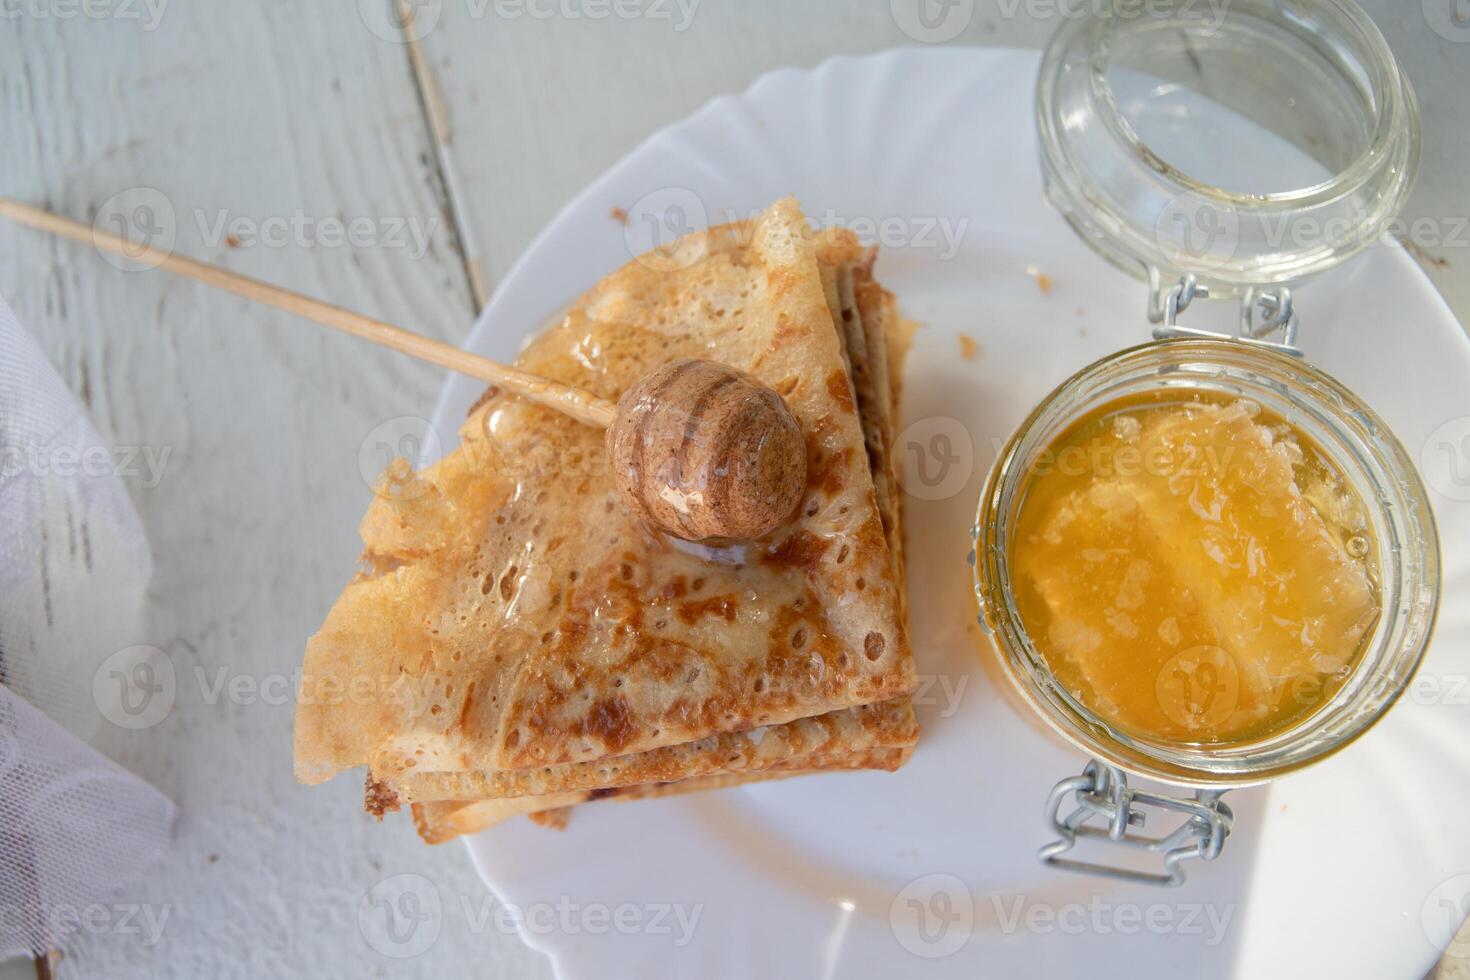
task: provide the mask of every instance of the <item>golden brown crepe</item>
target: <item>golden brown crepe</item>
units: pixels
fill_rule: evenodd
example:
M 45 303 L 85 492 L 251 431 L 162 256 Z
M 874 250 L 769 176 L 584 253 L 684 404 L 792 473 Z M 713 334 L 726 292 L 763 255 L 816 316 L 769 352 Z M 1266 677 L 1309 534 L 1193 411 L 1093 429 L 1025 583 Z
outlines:
M 522 813 L 541 826 L 563 829 L 576 805 L 602 799 L 633 800 L 842 769 L 897 768 L 910 755 L 918 731 L 907 697 L 881 705 L 881 715 L 871 708 L 853 709 L 747 733 L 728 734 L 689 745 L 605 761 L 617 769 L 601 788 L 575 789 L 545 795 L 495 799 L 499 793 L 486 784 L 495 774 L 435 774 L 427 782 L 441 782 L 430 791 L 416 774 L 399 787 L 409 794 L 434 792 L 447 801 L 413 806 L 416 827 L 427 842 L 436 843 L 479 831 Z M 860 249 L 849 233 L 828 231 L 819 236 L 818 255 L 834 326 L 844 323 L 843 295 L 847 295 L 846 321 L 863 325 L 863 345 L 851 343 L 851 326 L 844 331 L 844 355 L 855 376 L 871 371 L 857 398 L 875 474 L 887 471 L 890 493 L 878 493 L 882 520 L 889 534 L 901 587 L 903 583 L 901 505 L 894 454 L 900 377 L 914 326 L 898 319 L 892 297 L 871 279 L 872 252 Z M 803 755 L 812 743 L 800 730 L 820 721 L 830 731 L 822 745 Z M 861 737 L 841 731 L 845 715 L 871 713 Z M 676 752 L 688 755 L 659 766 L 655 757 Z M 853 290 L 838 290 L 839 275 L 854 277 Z M 685 773 L 678 781 L 663 781 L 666 773 Z M 377 789 L 370 786 L 370 810 Z M 447 802 L 457 795 L 470 802 Z M 759 752 L 760 747 L 776 747 L 775 752 Z M 865 738 L 876 746 L 864 750 Z
M 392 470 L 362 525 L 367 570 L 349 586 L 308 648 L 296 732 L 296 772 L 309 783 L 361 764 L 391 783 L 420 772 L 492 774 L 521 769 L 532 787 L 540 774 L 899 698 L 917 682 L 900 610 L 899 585 L 879 507 L 853 388 L 823 290 L 814 241 L 793 201 L 782 201 L 751 226 L 716 228 L 681 242 L 676 263 L 635 261 L 593 288 L 561 324 L 531 344 L 519 365 L 612 398 L 651 369 L 678 357 L 703 356 L 746 370 L 779 390 L 808 434 L 810 491 L 794 524 L 717 560 L 652 533 L 621 510 L 603 462 L 601 434 L 513 396 L 493 395 L 470 417 L 461 448 L 421 474 Z
M 806 752 L 819 751 L 832 754 L 909 746 L 917 739 L 917 726 L 906 698 L 879 707 L 846 710 L 779 726 L 765 726 L 748 733 L 727 733 L 690 743 L 592 762 L 532 769 L 441 773 L 409 772 L 391 780 L 372 780 L 369 791 L 369 811 L 378 813 L 406 802 L 487 799 L 672 781 L 724 770 L 756 772 Z M 857 383 L 857 400 L 875 480 L 880 516 L 895 558 L 903 545 L 898 526 L 897 484 L 887 459 L 894 436 L 887 336 L 880 302 L 886 294 L 871 281 L 872 249 L 861 246 L 849 231 L 828 229 L 817 236 L 817 254 L 830 313 L 844 343 L 844 357 Z

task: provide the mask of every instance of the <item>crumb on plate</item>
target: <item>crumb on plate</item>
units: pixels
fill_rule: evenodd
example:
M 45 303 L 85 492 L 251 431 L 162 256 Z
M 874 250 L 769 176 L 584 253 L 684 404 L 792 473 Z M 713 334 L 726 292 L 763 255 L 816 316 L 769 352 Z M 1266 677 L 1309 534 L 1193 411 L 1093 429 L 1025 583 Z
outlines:
M 1041 271 L 1036 265 L 1032 264 L 1027 266 L 1026 273 L 1034 278 L 1040 292 L 1044 295 L 1050 294 L 1053 285 L 1053 281 L 1050 276 Z

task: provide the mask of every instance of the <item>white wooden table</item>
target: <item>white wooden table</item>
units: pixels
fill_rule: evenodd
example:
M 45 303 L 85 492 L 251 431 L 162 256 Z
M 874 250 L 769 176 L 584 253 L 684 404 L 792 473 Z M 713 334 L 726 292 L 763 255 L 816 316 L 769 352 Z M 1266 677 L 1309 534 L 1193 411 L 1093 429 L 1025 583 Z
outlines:
M 450 340 L 462 338 L 488 293 L 558 206 L 650 132 L 773 68 L 911 43 L 891 12 L 911 0 L 415 0 L 414 46 L 390 17 L 390 0 L 6 0 L 0 11 L 0 192 L 88 220 L 117 193 L 144 187 L 176 232 L 178 250 Z M 93 252 L 0 224 L 0 289 L 35 334 L 109 441 L 170 449 L 169 465 L 157 487 L 130 486 L 156 554 L 147 635 L 118 639 L 165 648 L 183 678 L 174 712 L 154 729 L 120 736 L 107 749 L 183 807 L 173 857 L 127 897 L 170 910 L 159 945 L 113 931 L 89 937 L 60 970 L 70 976 L 474 975 L 546 978 L 549 963 L 495 926 L 489 899 L 459 847 L 423 848 L 403 818 L 376 825 L 360 812 L 361 786 L 349 777 L 315 790 L 297 786 L 290 771 L 291 705 L 268 693 L 297 669 L 302 646 L 355 566 L 358 518 L 370 499 L 358 452 L 390 419 L 430 415 L 442 373 L 160 273 L 122 273 Z M 1448 20 L 1452 0 L 1375 0 L 1367 4 L 1415 82 L 1426 119 L 1423 172 L 1406 217 L 1427 219 L 1416 251 L 1463 323 L 1470 320 L 1470 167 L 1470 34 Z M 385 958 L 359 934 L 357 907 L 377 881 L 402 873 L 427 876 L 443 895 L 444 923 L 432 947 L 408 961 Z M 1041 0 L 956 0 L 965 27 L 951 43 L 1039 46 L 1056 23 L 1055 4 Z M 241 676 L 260 686 L 254 695 L 210 697 L 206 683 Z M 1464 960 L 1443 975 L 1470 976 Z

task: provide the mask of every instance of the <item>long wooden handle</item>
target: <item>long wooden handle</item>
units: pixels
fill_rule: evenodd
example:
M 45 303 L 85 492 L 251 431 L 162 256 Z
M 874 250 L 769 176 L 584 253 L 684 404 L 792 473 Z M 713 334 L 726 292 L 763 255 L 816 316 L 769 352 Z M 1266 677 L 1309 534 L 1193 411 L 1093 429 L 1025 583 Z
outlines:
M 594 427 L 608 428 L 617 413 L 614 404 L 584 390 L 526 373 L 447 344 L 348 310 L 153 246 L 129 242 L 118 235 L 0 196 L 0 215 L 25 225 L 147 263 L 341 331 L 508 390 Z

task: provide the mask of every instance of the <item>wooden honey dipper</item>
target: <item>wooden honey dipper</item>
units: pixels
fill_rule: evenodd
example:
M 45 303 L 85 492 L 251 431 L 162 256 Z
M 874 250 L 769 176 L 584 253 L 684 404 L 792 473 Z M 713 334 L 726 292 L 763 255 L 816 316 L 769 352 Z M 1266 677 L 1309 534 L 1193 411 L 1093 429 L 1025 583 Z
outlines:
M 503 388 L 586 424 L 606 430 L 607 457 L 616 488 L 629 510 L 667 533 L 686 540 L 758 539 L 790 519 L 806 490 L 806 447 L 800 426 L 779 394 L 750 375 L 708 360 L 685 360 L 668 364 L 632 385 L 615 404 L 579 388 L 539 377 L 378 320 L 149 245 L 140 246 L 112 233 L 0 196 L 0 215 L 20 223 L 165 269 Z

